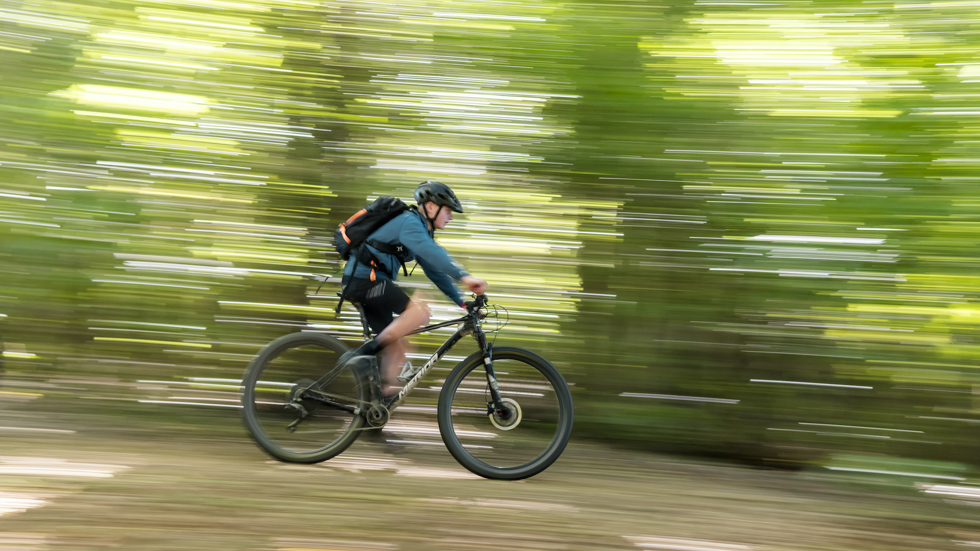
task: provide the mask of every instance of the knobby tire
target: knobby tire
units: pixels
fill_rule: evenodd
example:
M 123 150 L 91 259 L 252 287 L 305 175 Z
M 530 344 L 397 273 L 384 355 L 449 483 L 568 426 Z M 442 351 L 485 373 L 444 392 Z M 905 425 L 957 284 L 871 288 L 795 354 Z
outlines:
M 501 431 L 488 420 L 483 424 L 475 410 L 479 407 L 478 387 L 475 383 L 480 376 L 485 377 L 482 352 L 476 352 L 459 363 L 448 376 L 440 393 L 437 412 L 438 422 L 443 441 L 455 459 L 471 472 L 488 479 L 515 480 L 527 478 L 542 472 L 558 459 L 570 438 L 573 422 L 573 410 L 572 397 L 565 379 L 549 361 L 520 347 L 493 347 L 493 360 L 502 398 L 506 400 L 509 395 L 518 402 L 536 399 L 526 396 L 545 396 L 548 389 L 554 393 L 549 403 L 557 403 L 557 412 L 547 417 L 548 421 L 539 425 L 543 449 L 540 453 L 530 452 L 533 456 L 514 465 L 494 465 L 493 451 L 494 439 L 504 440 L 521 430 L 535 430 L 534 423 L 543 419 L 526 418 L 527 427 L 517 426 L 511 431 Z M 459 393 L 477 406 L 467 408 L 461 413 L 457 411 L 455 417 L 462 417 L 467 414 L 478 430 L 458 431 L 454 428 L 454 398 Z M 516 365 L 515 373 L 522 370 L 535 376 L 536 385 L 528 385 L 524 378 L 508 387 L 508 376 L 499 365 Z M 464 446 L 459 436 L 480 435 L 489 445 Z M 481 459 L 479 448 L 492 448 Z M 522 386 L 540 389 L 527 392 L 519 392 Z M 528 416 L 535 415 L 534 411 L 525 411 Z M 465 379 L 467 388 L 460 388 Z
M 318 333 L 292 333 L 272 341 L 251 361 L 244 375 L 242 391 L 243 421 L 249 433 L 262 449 L 278 460 L 296 463 L 314 463 L 326 460 L 343 452 L 357 439 L 365 424 L 364 416 L 352 414 L 306 398 L 301 402 L 314 412 L 298 425 L 295 432 L 288 432 L 286 425 L 300 415 L 287 408 L 289 392 L 300 392 L 295 390 L 323 380 L 316 389 L 326 395 L 339 396 L 353 404 L 365 404 L 366 388 L 349 369 L 335 370 L 336 359 L 349 348 L 336 338 Z M 327 374 L 334 374 L 335 378 L 326 381 Z M 320 438 L 330 441 L 319 442 Z

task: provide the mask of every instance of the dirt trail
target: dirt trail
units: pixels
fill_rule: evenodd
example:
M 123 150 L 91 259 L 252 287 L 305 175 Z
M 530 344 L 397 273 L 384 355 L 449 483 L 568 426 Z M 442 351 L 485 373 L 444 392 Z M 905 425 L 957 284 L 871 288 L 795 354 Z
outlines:
M 303 466 L 273 462 L 252 444 L 231 413 L 214 415 L 210 425 L 129 420 L 122 427 L 110 417 L 55 414 L 20 414 L 1 411 L 0 432 L 4 447 L 0 461 L 0 550 L 87 549 L 370 550 L 529 550 L 662 549 L 696 551 L 779 550 L 926 550 L 963 549 L 964 542 L 978 541 L 977 508 L 949 502 L 916 488 L 914 480 L 896 481 L 870 475 L 842 475 L 820 470 L 786 472 L 622 451 L 573 440 L 564 456 L 542 475 L 522 482 L 485 481 L 466 472 L 436 440 L 406 445 L 396 453 L 383 444 L 359 441 L 341 456 L 319 465 Z

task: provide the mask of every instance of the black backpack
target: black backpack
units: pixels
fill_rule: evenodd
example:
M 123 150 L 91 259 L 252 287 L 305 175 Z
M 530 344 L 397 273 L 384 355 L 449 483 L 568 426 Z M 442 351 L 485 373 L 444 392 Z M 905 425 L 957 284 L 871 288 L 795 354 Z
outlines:
M 375 257 L 372 251 L 363 246 L 365 243 L 383 253 L 393 255 L 397 258 L 405 275 L 409 276 L 405 262 L 406 252 L 402 246 L 396 246 L 370 239 L 371 235 L 383 225 L 405 211 L 414 209 L 395 197 L 382 196 L 353 215 L 336 230 L 334 238 L 335 248 L 344 260 L 350 260 L 352 256 L 355 263 L 352 273 L 356 272 L 357 264 L 362 262 L 372 267 L 371 281 L 374 281 L 374 270 L 380 270 L 393 279 L 394 274 L 390 273 L 386 266 Z M 341 281 L 344 289 L 347 284 L 347 276 Z
M 409 209 L 408 205 L 398 198 L 386 196 L 382 196 L 353 215 L 345 222 L 340 224 L 334 235 L 334 244 L 336 250 L 344 260 L 349 260 L 352 252 L 357 250 L 362 243 L 366 242 L 369 236 L 390 220 Z

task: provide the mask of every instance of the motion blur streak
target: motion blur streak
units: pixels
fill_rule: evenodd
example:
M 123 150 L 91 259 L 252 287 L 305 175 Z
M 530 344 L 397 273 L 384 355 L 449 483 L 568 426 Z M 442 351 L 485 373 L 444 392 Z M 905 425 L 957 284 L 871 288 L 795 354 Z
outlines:
M 980 542 L 968 488 L 979 482 L 980 348 L 978 184 L 980 129 L 977 2 L 728 0 L 531 2 L 236 0 L 0 1 L 0 415 L 6 454 L 29 459 L 0 463 L 1 521 L 0 547 L 46 548 L 401 549 L 763 549 L 941 549 Z M 361 442 L 328 465 L 269 465 L 247 442 L 236 417 L 241 374 L 259 349 L 286 332 L 321 332 L 355 345 L 363 336 L 359 316 L 349 305 L 335 313 L 343 263 L 334 250 L 333 230 L 366 203 L 386 194 L 412 202 L 414 186 L 428 178 L 451 184 L 466 211 L 435 236 L 472 274 L 488 279 L 493 307 L 485 325 L 495 346 L 525 346 L 554 362 L 572 387 L 576 406 L 571 458 L 527 483 L 484 486 L 444 460 L 433 415 L 448 370 L 473 351 L 470 343 L 436 365 L 390 427 L 395 444 L 424 457 L 377 460 L 379 443 Z M 424 362 L 454 327 L 413 337 L 412 361 Z M 399 280 L 407 291 L 437 293 L 420 268 Z M 453 320 L 461 310 L 438 297 L 432 320 Z M 782 478 L 732 465 L 794 469 Z M 692 456 L 735 461 L 706 466 Z M 839 503 L 857 520 L 840 520 Z M 513 387 L 515 397 L 541 389 Z M 629 455 L 639 450 L 683 455 Z

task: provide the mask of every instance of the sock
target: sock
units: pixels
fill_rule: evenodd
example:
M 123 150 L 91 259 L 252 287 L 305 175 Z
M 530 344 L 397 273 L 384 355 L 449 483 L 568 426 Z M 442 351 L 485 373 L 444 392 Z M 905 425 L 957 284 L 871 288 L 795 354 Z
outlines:
M 374 356 L 383 348 L 380 344 L 376 339 L 372 338 L 371 340 L 367 341 L 358 348 L 355 354 L 356 356 L 363 355 Z

